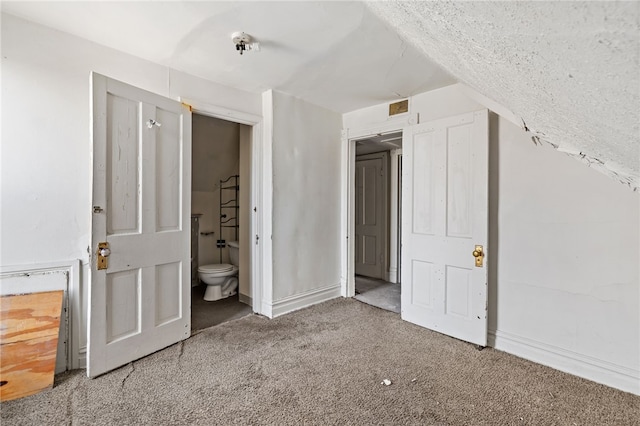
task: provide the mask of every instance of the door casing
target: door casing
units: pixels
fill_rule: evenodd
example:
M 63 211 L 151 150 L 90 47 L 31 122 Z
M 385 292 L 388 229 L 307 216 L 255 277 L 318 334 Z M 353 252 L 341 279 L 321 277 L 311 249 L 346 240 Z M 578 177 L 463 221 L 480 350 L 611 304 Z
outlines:
M 355 216 L 355 172 L 356 140 L 380 134 L 393 133 L 400 131 L 404 128 L 418 123 L 418 114 L 412 114 L 405 114 L 382 125 L 352 129 L 343 129 L 342 134 L 342 147 L 343 151 L 342 174 L 341 233 L 343 237 L 341 271 L 341 296 L 346 297 L 355 297 L 355 234 L 354 230 Z
M 263 228 L 262 224 L 272 219 L 270 209 L 262 208 L 265 198 L 270 196 L 271 191 L 265 189 L 265 185 L 270 184 L 271 180 L 264 178 L 265 170 L 263 166 L 264 158 L 264 148 L 262 144 L 262 117 L 253 114 L 205 103 L 190 99 L 180 99 L 183 103 L 189 105 L 194 113 L 250 126 L 251 130 L 251 209 L 252 213 L 250 223 L 251 248 L 249 252 L 251 268 L 251 272 L 249 276 L 253 311 L 259 314 L 266 314 L 262 308 L 263 295 L 270 293 L 270 289 L 263 288 L 270 285 L 271 281 L 264 279 L 263 268 L 266 256 L 270 256 L 271 250 L 271 238 L 261 238 Z

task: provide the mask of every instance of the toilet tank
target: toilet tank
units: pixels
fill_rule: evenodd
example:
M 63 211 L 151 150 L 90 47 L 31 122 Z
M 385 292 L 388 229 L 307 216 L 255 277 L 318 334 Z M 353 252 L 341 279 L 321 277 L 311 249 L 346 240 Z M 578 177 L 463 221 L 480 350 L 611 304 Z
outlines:
M 237 241 L 230 241 L 226 244 L 228 244 L 229 255 L 230 261 L 232 265 L 239 266 L 239 245 Z

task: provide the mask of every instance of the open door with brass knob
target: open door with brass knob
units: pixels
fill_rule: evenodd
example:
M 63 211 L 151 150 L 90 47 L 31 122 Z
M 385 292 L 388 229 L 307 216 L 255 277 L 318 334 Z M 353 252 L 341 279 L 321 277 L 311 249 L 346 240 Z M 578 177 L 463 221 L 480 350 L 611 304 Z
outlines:
M 93 192 L 92 197 L 92 260 L 88 297 L 87 376 L 94 377 L 190 337 L 191 280 L 190 243 L 191 145 L 191 112 L 180 103 L 94 73 L 92 77 Z
M 487 269 L 483 261 L 487 254 L 488 230 L 488 112 L 484 110 L 414 125 L 403 130 L 402 211 L 401 311 L 403 319 L 424 327 L 482 346 L 487 345 L 487 308 L 488 304 Z

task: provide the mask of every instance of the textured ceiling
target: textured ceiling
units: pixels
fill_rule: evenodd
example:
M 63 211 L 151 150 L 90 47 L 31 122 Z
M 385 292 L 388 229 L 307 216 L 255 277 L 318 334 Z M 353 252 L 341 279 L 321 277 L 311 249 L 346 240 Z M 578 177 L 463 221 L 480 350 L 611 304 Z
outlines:
M 322 1 L 276 2 L 103 2 L 1 2 L 2 11 L 225 85 L 257 93 L 274 88 L 338 112 L 345 112 L 438 88 L 459 81 L 519 116 L 534 136 L 553 145 L 636 189 L 640 188 L 640 39 L 639 30 L 640 2 L 407 2 L 385 1 L 367 3 Z M 233 31 L 245 31 L 260 40 L 261 51 L 238 55 L 229 37 Z
M 437 62 L 460 81 L 507 108 L 522 119 L 534 135 L 606 172 L 636 189 L 640 186 L 640 2 L 369 2 L 369 8 L 396 29 L 400 35 Z
M 414 47 L 404 41 L 398 34 L 360 2 L 303 1 L 299 2 L 219 2 L 215 1 L 129 2 L 10 2 L 2 1 L 2 11 L 33 21 L 160 64 L 228 86 L 256 93 L 271 89 L 276 89 L 338 112 L 345 112 L 404 97 L 455 83 L 455 79 Z M 260 52 L 250 51 L 240 57 L 231 40 L 231 33 L 244 30 L 260 42 Z

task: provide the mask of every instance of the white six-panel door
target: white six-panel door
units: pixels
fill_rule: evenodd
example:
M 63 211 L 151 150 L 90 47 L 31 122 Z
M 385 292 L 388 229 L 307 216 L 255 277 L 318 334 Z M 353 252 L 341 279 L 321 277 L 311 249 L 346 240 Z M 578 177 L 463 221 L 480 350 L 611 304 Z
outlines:
M 374 155 L 356 158 L 355 169 L 356 196 L 355 205 L 355 253 L 355 274 L 381 279 L 385 278 L 385 230 L 384 216 L 386 207 L 384 193 L 384 166 L 383 161 L 387 159 L 384 155 L 380 155 L 376 158 L 370 158 Z
M 476 266 L 473 253 L 476 245 L 482 245 L 486 254 L 488 230 L 488 114 L 486 110 L 408 127 L 403 134 L 402 243 L 401 268 L 402 319 L 457 338 L 483 346 L 487 344 L 487 257 L 483 257 L 483 267 Z
M 87 375 L 94 377 L 189 337 L 190 333 L 190 268 L 191 118 L 190 111 L 179 103 L 94 73 L 92 79 L 93 101 L 93 184 L 91 281 L 89 291 Z M 109 243 L 108 269 L 98 270 L 96 251 L 101 242 Z

